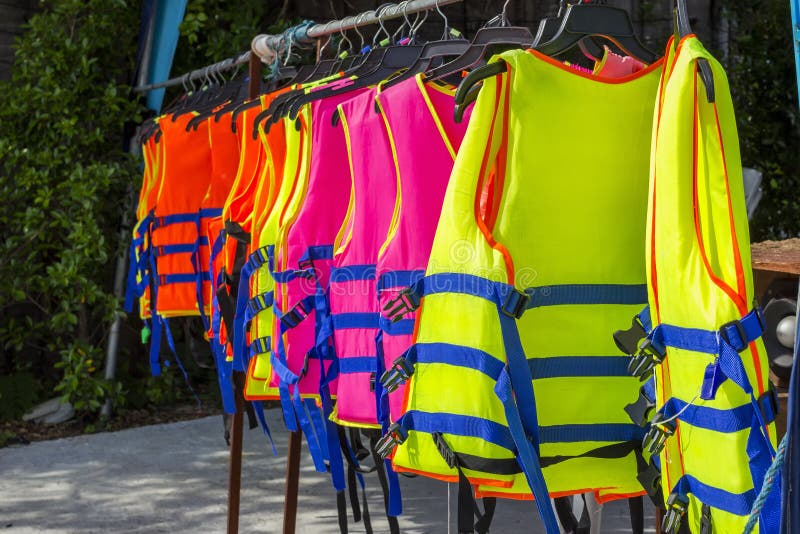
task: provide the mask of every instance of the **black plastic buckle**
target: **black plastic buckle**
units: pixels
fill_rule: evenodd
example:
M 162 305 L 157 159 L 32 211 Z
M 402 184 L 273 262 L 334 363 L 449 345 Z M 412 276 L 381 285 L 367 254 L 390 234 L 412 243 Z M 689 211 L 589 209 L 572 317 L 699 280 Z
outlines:
M 655 409 L 655 401 L 651 399 L 647 396 L 643 386 L 639 391 L 639 398 L 634 402 L 626 405 L 624 409 L 634 423 L 641 427 L 645 427 L 650 419 L 652 409 Z
M 501 308 L 501 312 L 505 315 L 518 320 L 524 313 L 531 298 L 529 294 L 523 291 L 514 288 L 512 292 L 510 292 Z
M 618 330 L 613 335 L 615 343 L 621 352 L 628 355 L 633 356 L 637 351 L 640 341 L 647 336 L 647 332 L 637 316 L 633 316 L 631 327 L 626 330 Z
M 754 298 L 753 310 L 755 314 L 761 328 L 762 333 L 766 331 L 767 327 L 766 320 L 764 316 L 763 309 L 758 305 L 756 300 Z
M 307 374 L 308 370 L 308 366 L 310 358 L 310 355 L 312 351 L 310 351 L 305 354 L 304 358 L 303 365 L 298 375 L 299 378 L 302 378 Z
M 375 392 L 376 380 L 376 373 L 374 372 L 370 372 L 369 382 L 370 392 Z
M 286 328 L 294 328 L 303 320 L 308 316 L 307 312 L 302 305 L 303 304 L 298 304 L 292 309 L 281 316 L 280 321 Z
M 262 293 L 253 297 L 248 303 L 248 307 L 252 315 L 256 314 L 263 310 L 268 308 L 267 301 L 266 297 L 267 293 Z
M 252 340 L 250 347 L 250 354 L 253 356 L 259 354 L 267 353 L 271 351 L 271 336 L 265 336 L 267 337 L 262 337 Z
M 448 467 L 452 469 L 456 467 L 457 463 L 456 455 L 446 442 L 440 432 L 433 432 L 431 435 L 438 450 Z
M 638 352 L 632 357 L 627 369 L 630 374 L 635 377 L 639 377 L 642 382 L 649 379 L 656 365 L 661 364 L 665 355 L 663 348 L 648 337 L 640 343 Z
M 748 344 L 747 335 L 743 326 L 739 320 L 735 320 L 724 324 L 720 327 L 719 332 L 720 336 L 737 352 L 741 352 L 747 348 Z M 735 328 L 740 338 L 740 343 L 734 343 L 731 339 L 729 333 L 729 328 Z
M 388 302 L 383 309 L 386 313 L 387 317 L 393 322 L 397 322 L 401 320 L 403 316 L 418 309 L 420 305 L 421 299 L 412 286 L 399 292 L 396 298 Z
M 669 494 L 666 504 L 667 508 L 662 523 L 662 531 L 666 534 L 670 534 L 677 533 L 684 517 L 687 511 L 689 502 L 687 497 L 676 493 Z
M 311 279 L 316 276 L 315 268 L 311 259 L 305 259 L 298 262 L 299 269 L 294 271 L 295 276 L 300 278 Z
M 248 262 L 252 267 L 254 269 L 258 269 L 267 262 L 268 256 L 267 247 L 260 247 L 251 254 L 248 258 Z
M 394 423 L 388 427 L 387 433 L 376 442 L 375 451 L 382 459 L 386 459 L 396 446 L 400 445 L 407 439 L 408 435 L 407 431 L 397 423 Z
M 768 424 L 774 421 L 780 410 L 779 402 L 777 392 L 771 385 L 757 400 L 764 423 Z M 769 405 L 769 412 L 765 405 L 767 402 Z
M 642 444 L 642 448 L 646 450 L 652 455 L 659 455 L 663 449 L 667 439 L 675 433 L 676 427 L 674 420 L 665 421 L 663 414 L 657 413 L 653 418 L 651 422 L 651 426 L 644 438 Z
M 661 473 L 651 460 L 648 464 L 646 469 L 638 473 L 637 474 L 637 479 L 653 502 L 658 504 L 659 506 L 664 502 L 661 484 Z
M 414 368 L 405 358 L 401 356 L 394 361 L 391 368 L 387 369 L 382 375 L 380 380 L 384 388 L 390 393 L 396 390 L 403 382 L 407 381 L 414 372 Z

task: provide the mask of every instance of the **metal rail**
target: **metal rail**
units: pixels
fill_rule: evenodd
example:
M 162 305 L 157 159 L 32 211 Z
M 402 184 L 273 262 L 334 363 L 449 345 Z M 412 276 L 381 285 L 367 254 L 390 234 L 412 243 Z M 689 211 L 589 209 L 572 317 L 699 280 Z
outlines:
M 248 64 L 252 52 L 248 51 L 238 54 L 238 55 L 199 69 L 194 70 L 181 76 L 157 83 L 137 86 L 133 90 L 136 92 L 147 92 L 158 89 L 180 85 L 185 85 L 199 79 L 205 79 L 212 75 L 221 73 L 229 70 L 241 65 Z

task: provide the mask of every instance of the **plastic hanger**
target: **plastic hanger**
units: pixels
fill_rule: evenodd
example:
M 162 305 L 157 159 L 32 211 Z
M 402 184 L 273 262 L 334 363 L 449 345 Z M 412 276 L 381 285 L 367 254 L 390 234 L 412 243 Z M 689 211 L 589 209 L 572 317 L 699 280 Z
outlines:
M 452 61 L 431 70 L 425 74 L 425 81 L 443 78 L 452 75 L 456 75 L 486 60 L 493 55 L 507 49 L 518 48 L 529 45 L 533 41 L 533 36 L 528 28 L 510 26 L 506 13 L 507 7 L 510 0 L 506 0 L 501 13 L 486 25 L 489 26 L 497 21 L 500 26 L 482 28 L 477 31 L 469 48 L 460 56 Z
M 689 19 L 687 6 L 685 0 L 674 0 L 673 7 L 673 16 L 675 27 L 676 37 L 673 44 L 676 48 L 681 39 L 693 33 Z M 713 74 L 710 64 L 705 58 L 698 58 L 697 63 L 700 77 L 705 87 L 707 99 L 709 103 L 715 102 L 715 88 Z
M 636 35 L 628 12 L 624 9 L 594 4 L 573 4 L 568 6 L 563 16 L 561 26 L 553 38 L 536 46 L 537 50 L 545 55 L 554 56 L 569 50 L 587 36 L 598 36 L 607 38 L 629 55 L 634 57 L 645 63 L 652 63 L 659 57 L 643 45 Z
M 427 71 L 431 68 L 435 59 L 463 55 L 471 45 L 471 41 L 461 38 L 461 33 L 451 28 L 445 15 L 441 10 L 437 1 L 435 8 L 442 18 L 444 23 L 443 32 L 440 40 L 426 43 L 422 48 L 416 61 L 403 73 L 393 78 L 384 85 L 384 88 L 388 88 L 410 78 Z M 415 38 L 419 25 L 412 30 L 412 39 Z

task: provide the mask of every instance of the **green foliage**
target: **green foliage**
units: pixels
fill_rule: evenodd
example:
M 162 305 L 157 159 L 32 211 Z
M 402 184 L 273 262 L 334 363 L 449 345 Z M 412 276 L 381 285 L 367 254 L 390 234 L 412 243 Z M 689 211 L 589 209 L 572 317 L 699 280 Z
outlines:
M 33 407 L 38 399 L 39 385 L 35 376 L 27 372 L 21 372 L 8 375 L 0 375 L 0 422 L 8 420 L 18 419 Z M 2 437 L 0 437 L 0 446 L 2 446 Z
M 727 2 L 731 28 L 729 78 L 737 115 L 743 163 L 764 172 L 763 197 L 751 225 L 753 240 L 788 237 L 800 235 L 800 120 L 791 36 L 791 20 L 788 2 L 777 2 L 769 0 L 738 0 Z
M 120 307 L 110 290 L 116 254 L 120 248 L 118 227 L 128 185 L 137 183 L 136 163 L 123 152 L 123 128 L 126 121 L 136 120 L 140 109 L 129 97 L 128 86 L 135 56 L 139 6 L 122 0 L 53 0 L 42 3 L 43 11 L 33 17 L 18 45 L 12 80 L 0 86 L 0 168 L 2 205 L 0 209 L 0 254 L 4 261 L 0 263 L 0 371 L 25 370 L 35 374 L 46 390 L 56 389 L 80 411 L 94 411 L 106 396 L 120 390 L 99 378 L 102 366 L 101 348 L 108 326 Z

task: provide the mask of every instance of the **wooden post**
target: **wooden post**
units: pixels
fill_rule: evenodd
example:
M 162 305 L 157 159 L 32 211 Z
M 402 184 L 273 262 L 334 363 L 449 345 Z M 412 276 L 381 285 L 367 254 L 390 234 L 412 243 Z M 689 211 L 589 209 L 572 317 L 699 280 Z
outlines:
M 233 383 L 235 403 L 235 412 L 232 418 L 230 448 L 227 523 L 227 534 L 238 534 L 239 524 L 242 458 L 244 401 L 243 393 L 245 380 L 245 376 L 243 372 L 233 371 Z M 261 62 L 257 55 L 251 53 L 249 64 L 249 76 L 248 95 L 251 99 L 259 96 L 261 88 Z
M 300 429 L 295 432 L 291 432 L 289 438 L 289 447 L 287 459 L 287 465 L 285 487 L 283 534 L 295 534 L 298 499 L 299 479 L 299 468 L 301 449 L 302 433 Z

